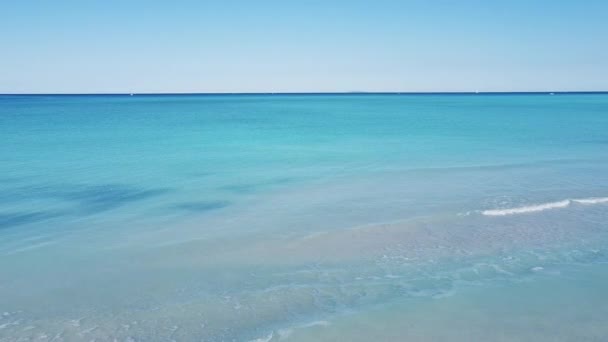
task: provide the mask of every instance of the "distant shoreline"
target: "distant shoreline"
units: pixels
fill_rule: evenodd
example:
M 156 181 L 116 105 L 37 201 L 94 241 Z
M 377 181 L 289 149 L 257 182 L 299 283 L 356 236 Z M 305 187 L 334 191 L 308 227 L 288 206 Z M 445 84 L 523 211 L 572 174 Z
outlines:
M 608 94 L 608 90 L 604 91 L 531 91 L 509 92 L 236 92 L 232 93 L 224 92 L 190 92 L 142 93 L 0 93 L 0 96 L 161 96 L 165 95 L 172 96 L 232 96 L 236 95 L 240 96 L 247 95 L 255 96 L 264 95 L 287 96 L 312 96 L 335 95 L 344 95 L 348 96 L 357 95 L 552 95 L 587 95 Z

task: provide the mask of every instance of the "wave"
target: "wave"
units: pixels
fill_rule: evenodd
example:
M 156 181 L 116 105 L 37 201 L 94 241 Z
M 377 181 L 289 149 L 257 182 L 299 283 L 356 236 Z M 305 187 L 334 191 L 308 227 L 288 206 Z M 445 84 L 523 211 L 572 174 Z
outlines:
M 600 198 L 593 198 L 579 199 L 575 199 L 571 201 L 582 204 L 591 204 L 608 203 L 608 197 L 604 197 Z
M 553 209 L 564 208 L 569 207 L 571 203 L 586 204 L 586 205 L 595 204 L 608 203 L 608 197 L 598 197 L 596 198 L 568 199 L 560 201 L 555 202 L 551 202 L 534 205 L 503 209 L 497 209 L 485 210 L 481 211 L 481 214 L 487 216 L 505 216 L 509 215 L 530 213 L 543 211 Z

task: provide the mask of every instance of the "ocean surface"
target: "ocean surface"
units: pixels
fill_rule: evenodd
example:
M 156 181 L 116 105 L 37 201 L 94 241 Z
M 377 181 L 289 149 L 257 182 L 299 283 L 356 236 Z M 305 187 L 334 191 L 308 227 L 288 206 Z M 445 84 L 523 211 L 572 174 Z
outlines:
M 608 94 L 557 94 L 476 94 L 208 95 L 78 95 L 0 96 L 0 341 L 608 341 Z

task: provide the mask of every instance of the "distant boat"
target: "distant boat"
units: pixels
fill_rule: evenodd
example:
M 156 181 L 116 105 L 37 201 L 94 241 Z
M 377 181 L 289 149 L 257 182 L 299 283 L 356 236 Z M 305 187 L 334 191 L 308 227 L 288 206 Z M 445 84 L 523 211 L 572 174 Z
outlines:
M 555 95 L 552 91 L 549 95 Z
M 130 93 L 129 96 L 134 96 L 134 94 L 132 93 Z

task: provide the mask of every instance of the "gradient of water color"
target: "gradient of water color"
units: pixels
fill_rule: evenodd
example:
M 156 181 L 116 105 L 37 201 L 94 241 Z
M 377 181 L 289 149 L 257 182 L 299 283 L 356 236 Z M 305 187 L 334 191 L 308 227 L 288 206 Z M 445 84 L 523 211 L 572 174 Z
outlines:
M 608 276 L 608 94 L 404 95 L 190 95 L 0 96 L 0 341 L 191 341 L 290 341 L 515 340 L 558 341 L 604 340 L 608 335 L 608 298 L 605 294 Z

